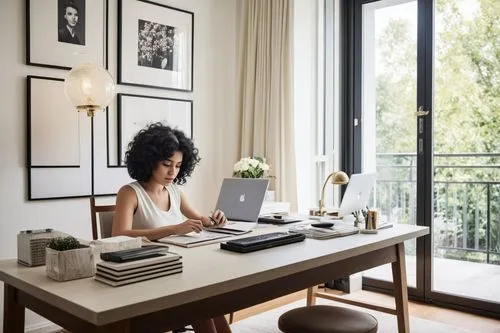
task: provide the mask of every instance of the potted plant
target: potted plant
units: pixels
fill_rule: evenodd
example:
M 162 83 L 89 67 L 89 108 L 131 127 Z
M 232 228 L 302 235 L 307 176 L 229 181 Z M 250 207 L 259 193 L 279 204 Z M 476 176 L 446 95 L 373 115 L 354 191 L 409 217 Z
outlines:
M 238 162 L 234 164 L 233 169 L 233 176 L 243 178 L 263 178 L 268 177 L 268 173 L 270 168 L 267 163 L 265 158 L 257 156 L 252 157 L 247 157 L 241 158 Z
M 53 238 L 47 243 L 46 252 L 46 274 L 51 278 L 58 281 L 64 281 L 89 277 L 94 275 L 95 269 L 93 257 L 93 250 L 89 247 L 81 244 L 73 237 L 69 236 L 67 237 L 57 237 Z
M 269 175 L 270 166 L 267 163 L 266 158 L 258 156 L 251 157 L 245 157 L 241 158 L 238 162 L 234 164 L 233 169 L 233 177 L 246 178 L 271 178 Z M 275 191 L 271 190 L 266 191 L 265 201 L 275 201 Z

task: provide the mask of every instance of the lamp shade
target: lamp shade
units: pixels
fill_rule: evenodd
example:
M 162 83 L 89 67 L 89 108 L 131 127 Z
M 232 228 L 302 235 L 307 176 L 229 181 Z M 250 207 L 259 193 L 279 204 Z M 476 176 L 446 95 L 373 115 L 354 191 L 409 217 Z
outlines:
M 331 183 L 337 185 L 344 185 L 348 183 L 349 182 L 349 178 L 347 174 L 345 172 L 341 171 L 338 171 L 331 174 L 332 176 Z
M 116 92 L 116 88 L 113 79 L 107 70 L 92 63 L 84 63 L 72 69 L 68 74 L 65 80 L 64 87 L 65 94 L 69 101 L 75 106 L 78 111 L 86 111 L 88 116 L 94 116 L 95 112 L 104 108 L 110 103 Z

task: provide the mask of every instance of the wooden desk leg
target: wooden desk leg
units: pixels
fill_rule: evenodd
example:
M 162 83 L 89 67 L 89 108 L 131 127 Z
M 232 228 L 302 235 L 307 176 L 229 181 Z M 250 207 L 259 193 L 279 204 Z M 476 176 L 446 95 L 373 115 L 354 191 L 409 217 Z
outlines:
M 405 254 L 404 243 L 400 243 L 396 245 L 397 249 L 397 256 L 398 260 L 392 263 L 392 268 L 394 287 L 395 303 L 396 307 L 396 311 L 398 326 L 398 333 L 410 333 L 409 324 L 408 301 L 407 280 L 406 271 Z
M 16 299 L 17 289 L 7 284 L 4 284 L 4 298 L 3 321 L 3 333 L 23 333 L 25 324 L 25 307 L 19 304 Z
M 317 285 L 313 287 L 309 287 L 307 290 L 307 299 L 306 297 L 307 302 L 307 306 L 311 306 L 316 304 L 316 294 L 318 290 L 318 286 Z

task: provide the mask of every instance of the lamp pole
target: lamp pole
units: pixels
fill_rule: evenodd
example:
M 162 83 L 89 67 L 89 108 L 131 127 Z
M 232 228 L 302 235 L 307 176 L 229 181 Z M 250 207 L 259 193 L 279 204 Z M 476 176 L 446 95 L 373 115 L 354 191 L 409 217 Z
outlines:
M 326 214 L 326 211 L 324 201 L 325 192 L 326 186 L 328 183 L 331 178 L 331 180 L 332 184 L 337 185 L 343 185 L 348 183 L 349 182 L 349 178 L 345 172 L 341 171 L 336 171 L 331 173 L 330 173 L 323 184 L 320 198 L 319 203 L 319 209 L 315 211 L 312 211 L 310 215 L 318 216 L 322 216 Z
M 90 63 L 84 63 L 70 70 L 65 80 L 64 87 L 65 95 L 71 103 L 75 106 L 78 111 L 86 112 L 88 117 L 90 117 L 91 143 L 91 196 L 94 196 L 94 116 L 98 110 L 104 110 L 116 94 L 116 86 L 112 77 L 108 71 L 100 66 Z

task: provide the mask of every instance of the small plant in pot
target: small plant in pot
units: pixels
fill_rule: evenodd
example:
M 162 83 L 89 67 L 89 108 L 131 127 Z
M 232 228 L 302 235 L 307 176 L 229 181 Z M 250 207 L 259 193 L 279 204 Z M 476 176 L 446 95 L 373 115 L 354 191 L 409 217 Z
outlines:
M 243 157 L 237 162 L 233 165 L 233 177 L 244 178 L 252 178 L 256 179 L 261 178 L 276 178 L 269 175 L 270 170 L 270 166 L 267 162 L 266 157 L 256 156 L 251 157 Z M 267 190 L 265 196 L 264 201 L 275 201 L 275 190 Z
M 92 250 L 87 246 L 81 245 L 75 237 L 68 236 L 66 237 L 57 237 L 53 238 L 47 243 L 46 252 L 46 273 L 49 277 L 58 281 L 64 281 L 89 277 L 94 275 L 94 263 Z

